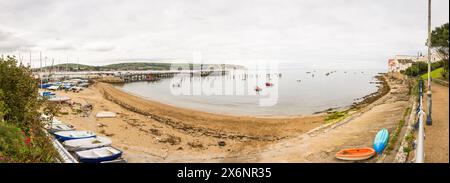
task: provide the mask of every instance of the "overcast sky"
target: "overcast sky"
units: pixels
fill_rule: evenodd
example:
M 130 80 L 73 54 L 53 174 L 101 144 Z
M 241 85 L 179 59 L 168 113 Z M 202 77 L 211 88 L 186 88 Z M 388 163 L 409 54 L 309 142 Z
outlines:
M 253 1 L 239 0 L 170 0 L 164 1 L 74 0 L 69 1 L 59 0 L 0 0 L 0 53 L 21 54 L 28 63 L 30 50 L 36 67 L 40 51 L 50 59 L 55 57 L 55 62 L 65 62 L 68 56 L 70 62 L 76 62 L 77 58 L 84 64 L 101 65 L 123 61 L 142 61 L 146 60 L 170 62 L 192 59 L 194 53 L 201 54 L 203 62 L 214 63 L 222 63 L 226 61 L 234 63 L 245 63 L 260 59 L 293 62 L 320 67 L 365 68 L 386 68 L 387 59 L 397 54 L 409 54 L 416 55 L 418 51 L 426 51 L 425 45 L 427 20 L 427 0 L 273 0 L 267 1 L 257 0 Z M 432 9 L 432 25 L 437 26 L 447 22 L 449 18 L 449 0 L 433 0 Z

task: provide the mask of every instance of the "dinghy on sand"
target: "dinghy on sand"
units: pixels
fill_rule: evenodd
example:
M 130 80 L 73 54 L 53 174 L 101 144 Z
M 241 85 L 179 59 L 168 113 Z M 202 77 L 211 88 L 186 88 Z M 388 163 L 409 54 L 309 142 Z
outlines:
M 49 124 L 45 125 L 45 127 L 48 131 L 52 133 L 60 131 L 72 131 L 75 129 L 72 126 L 64 124 Z
M 44 124 L 44 128 L 48 130 L 49 132 L 53 133 L 59 131 L 73 131 L 74 129 L 72 125 L 69 125 L 65 124 L 61 121 L 54 117 L 53 116 L 53 120 L 51 122 L 48 116 L 42 115 L 41 118 Z
M 97 148 L 110 146 L 112 142 L 109 138 L 105 137 L 95 137 L 93 138 L 86 138 L 82 139 L 68 140 L 64 142 L 63 143 L 63 144 L 69 152 L 70 151 L 80 151 Z
M 345 160 L 356 161 L 361 160 L 365 160 L 370 158 L 375 154 L 375 150 L 371 148 L 353 148 L 351 149 L 344 149 L 336 153 L 335 157 L 338 159 Z
M 64 102 L 72 99 L 68 98 L 70 97 L 62 96 L 53 96 L 49 98 L 48 101 L 53 102 Z
M 118 158 L 122 155 L 122 151 L 112 147 L 101 147 L 103 148 L 98 148 L 75 152 L 75 153 L 78 158 L 80 162 L 87 163 L 99 163 L 105 161 L 109 161 L 114 160 Z
M 113 112 L 105 111 L 101 111 L 97 113 L 96 116 L 98 118 L 115 118 L 117 114 Z
M 79 139 L 89 138 L 96 137 L 96 134 L 92 132 L 88 131 L 59 131 L 54 133 L 55 137 L 60 141 L 64 141 L 68 140 Z

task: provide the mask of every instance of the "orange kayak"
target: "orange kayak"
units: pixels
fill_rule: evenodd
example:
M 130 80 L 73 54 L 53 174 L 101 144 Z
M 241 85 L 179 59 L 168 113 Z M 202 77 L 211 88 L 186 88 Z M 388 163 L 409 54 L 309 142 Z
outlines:
M 338 159 L 345 160 L 353 160 L 351 161 L 363 160 L 371 158 L 374 154 L 375 156 L 375 150 L 372 148 L 368 148 L 358 148 L 344 149 L 336 153 L 335 157 Z

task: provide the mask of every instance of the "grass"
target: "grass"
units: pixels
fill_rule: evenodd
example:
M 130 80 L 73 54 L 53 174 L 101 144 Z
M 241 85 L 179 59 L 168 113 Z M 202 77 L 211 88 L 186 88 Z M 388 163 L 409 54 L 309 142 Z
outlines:
M 325 119 L 325 122 L 329 123 L 330 122 L 338 121 L 348 116 L 348 111 L 332 111 L 334 112 L 329 112 Z
M 413 95 L 418 95 L 419 91 L 419 84 L 420 80 L 423 80 L 420 78 L 412 78 L 414 79 L 410 79 L 409 82 L 409 95 L 415 96 Z
M 399 136 L 402 129 L 405 123 L 405 119 L 411 112 L 411 108 L 409 107 L 407 108 L 406 108 L 403 114 L 402 118 L 399 122 L 396 129 L 395 129 L 394 133 L 391 133 L 389 142 L 387 148 L 386 147 L 387 153 L 394 149 L 395 145 L 396 144 L 398 140 L 398 136 Z M 409 133 L 408 135 L 410 135 Z
M 388 154 L 391 150 L 393 150 L 397 141 L 398 141 L 398 137 L 405 122 L 404 118 L 403 120 L 402 118 L 399 122 L 399 123 L 395 131 L 393 132 L 395 133 L 391 133 L 390 139 L 388 145 L 386 149 Z
M 431 72 L 431 78 L 436 79 L 443 79 L 441 72 L 443 71 L 443 67 L 436 69 L 432 71 Z M 421 77 L 423 80 L 427 80 L 428 76 L 428 73 L 421 75 Z
M 407 108 L 406 109 L 404 112 L 403 117 L 404 118 L 410 114 L 411 110 L 411 108 L 409 107 Z

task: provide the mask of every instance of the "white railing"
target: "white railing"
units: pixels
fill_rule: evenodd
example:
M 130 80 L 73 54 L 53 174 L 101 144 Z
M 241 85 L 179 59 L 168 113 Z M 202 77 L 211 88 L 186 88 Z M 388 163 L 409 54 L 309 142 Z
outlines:
M 419 109 L 418 113 L 419 119 L 419 126 L 417 139 L 416 152 L 415 159 L 415 163 L 424 163 L 424 141 L 425 135 L 424 128 L 423 119 L 426 113 L 423 110 L 423 89 L 422 91 L 423 86 L 422 81 L 420 81 L 419 86 Z

